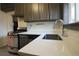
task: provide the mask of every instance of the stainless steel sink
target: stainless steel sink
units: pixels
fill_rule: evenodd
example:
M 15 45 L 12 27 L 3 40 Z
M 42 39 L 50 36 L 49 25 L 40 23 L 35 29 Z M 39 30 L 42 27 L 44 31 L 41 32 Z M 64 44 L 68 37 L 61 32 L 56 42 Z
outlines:
M 62 40 L 62 39 L 59 35 L 55 34 L 46 34 L 43 38 L 43 39 L 50 40 Z

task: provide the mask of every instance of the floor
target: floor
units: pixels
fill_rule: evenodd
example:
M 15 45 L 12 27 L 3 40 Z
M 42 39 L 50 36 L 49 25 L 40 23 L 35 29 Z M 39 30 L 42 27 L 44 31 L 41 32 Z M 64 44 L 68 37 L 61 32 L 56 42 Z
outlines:
M 0 56 L 19 56 L 15 54 L 13 54 L 8 52 L 8 48 L 7 47 L 3 47 L 1 48 L 0 49 Z

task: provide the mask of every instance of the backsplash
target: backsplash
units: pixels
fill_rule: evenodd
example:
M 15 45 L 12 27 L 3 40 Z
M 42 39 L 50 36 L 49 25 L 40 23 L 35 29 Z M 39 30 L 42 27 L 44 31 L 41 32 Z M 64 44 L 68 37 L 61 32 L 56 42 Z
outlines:
M 54 22 L 31 22 L 27 23 L 27 31 L 53 31 L 54 29 Z

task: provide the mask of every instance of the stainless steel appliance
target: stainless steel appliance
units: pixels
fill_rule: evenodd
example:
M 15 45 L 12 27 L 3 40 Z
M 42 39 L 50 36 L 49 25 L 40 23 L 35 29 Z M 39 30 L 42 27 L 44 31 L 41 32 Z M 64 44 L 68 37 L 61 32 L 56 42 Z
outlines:
M 18 20 L 21 20 L 21 18 L 23 18 L 23 16 L 16 16 L 16 15 L 13 15 L 13 31 L 10 32 L 8 32 L 8 51 L 13 53 L 17 53 L 18 50 L 18 33 L 21 33 L 21 32 L 27 31 L 27 27 L 22 27 L 18 29 L 18 27 L 19 25 L 18 25 Z M 22 19 L 23 20 L 23 19 Z
M 24 29 L 20 29 L 14 32 L 12 31 L 13 32 L 8 32 L 8 41 L 7 39 L 8 43 L 8 51 L 13 53 L 17 53 L 19 44 L 18 41 L 19 43 L 18 33 L 24 32 L 27 31 L 26 27 L 24 31 Z
M 17 53 L 18 49 L 18 33 L 10 32 L 8 34 L 8 51 L 13 53 Z

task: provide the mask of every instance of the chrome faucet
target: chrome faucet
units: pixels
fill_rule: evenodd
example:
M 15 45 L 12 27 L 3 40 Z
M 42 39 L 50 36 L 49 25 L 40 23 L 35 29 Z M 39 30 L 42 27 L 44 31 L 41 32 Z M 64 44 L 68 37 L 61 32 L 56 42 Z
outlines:
M 64 36 L 64 23 L 62 19 L 58 19 L 60 20 L 56 20 L 55 23 L 55 24 L 59 25 L 61 23 L 62 28 L 61 31 L 62 29 L 61 33 L 62 31 L 62 36 Z

